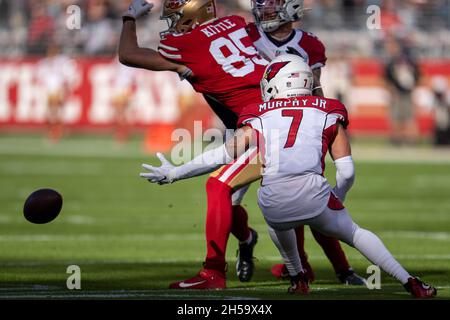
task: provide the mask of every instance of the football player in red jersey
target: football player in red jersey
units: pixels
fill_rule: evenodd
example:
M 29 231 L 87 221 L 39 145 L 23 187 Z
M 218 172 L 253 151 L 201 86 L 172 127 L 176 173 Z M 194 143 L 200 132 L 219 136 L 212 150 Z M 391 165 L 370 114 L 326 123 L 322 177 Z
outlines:
M 346 130 L 349 124 L 347 111 L 344 105 L 337 100 L 311 96 L 314 81 L 311 69 L 302 59 L 295 55 L 286 54 L 278 57 L 270 63 L 261 82 L 263 101 L 247 106 L 240 115 L 238 122 L 239 128 L 233 137 L 220 147 L 208 151 L 182 166 L 176 167 L 164 164 L 159 167 L 149 166 L 147 177 L 153 182 L 164 184 L 172 182 L 167 178 L 183 171 L 185 179 L 207 172 L 198 170 L 199 162 L 211 171 L 219 164 L 233 163 L 233 160 L 254 149 L 260 150 L 264 163 L 261 186 L 258 191 L 258 204 L 269 227 L 270 235 L 287 265 L 291 284 L 287 293 L 305 295 L 309 293 L 309 282 L 296 246 L 295 228 L 300 225 L 309 225 L 324 233 L 338 238 L 355 248 L 369 260 L 400 282 L 414 298 L 432 298 L 436 296 L 437 290 L 416 277 L 411 276 L 390 253 L 377 235 L 357 225 L 337 196 L 344 198 L 352 184 L 337 174 L 337 184 L 333 190 L 323 174 L 325 169 L 325 156 L 329 151 L 336 164 L 346 158 L 351 160 L 351 148 Z
M 268 62 L 259 56 L 246 30 L 247 25 L 244 19 L 238 16 L 230 16 L 216 19 L 215 1 L 211 0 L 164 0 L 162 18 L 168 21 L 169 29 L 161 34 L 162 38 L 157 52 L 153 50 L 139 47 L 137 41 L 135 20 L 149 12 L 153 6 L 144 0 L 134 0 L 125 14 L 119 49 L 119 59 L 125 65 L 156 71 L 168 70 L 176 72 L 183 78 L 187 78 L 197 92 L 203 93 L 208 100 L 216 103 L 213 108 L 228 128 L 235 128 L 240 111 L 252 101 L 261 99 L 259 83 Z M 225 254 L 226 246 L 230 232 L 234 234 L 240 242 L 240 252 L 247 253 L 239 255 L 238 264 L 243 272 L 239 272 L 241 281 L 249 281 L 253 273 L 252 252 L 257 239 L 257 233 L 248 227 L 248 216 L 244 208 L 238 204 L 232 207 L 231 196 L 234 190 L 229 184 L 210 179 L 207 184 L 208 204 L 206 223 L 207 255 L 203 269 L 193 278 L 171 284 L 170 289 L 220 289 L 226 286 L 225 274 L 226 270 Z M 230 181 L 237 181 L 240 171 L 230 177 Z M 259 167 L 256 168 L 257 174 L 255 179 L 259 179 Z
M 253 41 L 255 46 L 260 54 L 269 61 L 284 53 L 294 53 L 302 57 L 312 69 L 314 77 L 313 95 L 324 97 L 320 81 L 321 75 L 321 68 L 325 66 L 327 59 L 325 52 L 325 47 L 322 43 L 314 34 L 293 27 L 293 22 L 301 20 L 304 13 L 303 0 L 252 0 L 252 13 L 256 22 L 248 25 L 249 34 Z M 365 285 L 364 279 L 356 274 L 350 266 L 340 244 L 336 239 L 325 236 L 311 228 L 312 233 L 315 239 L 320 245 L 333 266 L 338 278 L 342 283 L 354 285 Z M 296 230 L 298 245 L 298 249 L 310 281 L 314 281 L 314 273 L 308 262 L 304 247 L 304 226 L 299 226 Z M 288 275 L 286 266 L 282 264 L 273 265 L 272 272 L 276 277 L 282 278 Z

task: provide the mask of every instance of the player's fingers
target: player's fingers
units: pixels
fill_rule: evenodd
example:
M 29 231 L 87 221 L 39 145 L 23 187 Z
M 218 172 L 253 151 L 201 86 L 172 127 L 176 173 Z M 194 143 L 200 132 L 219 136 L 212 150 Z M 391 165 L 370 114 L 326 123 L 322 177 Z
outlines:
M 154 5 L 153 4 L 148 2 L 144 0 L 141 1 L 143 1 L 142 5 L 147 12 L 148 12 L 152 9 Z
M 155 178 L 155 175 L 152 173 L 140 173 L 140 177 L 147 179 L 151 179 Z
M 157 153 L 156 155 L 163 165 L 171 165 L 170 163 L 165 157 L 162 153 Z
M 141 176 L 141 177 L 146 179 L 147 180 L 152 183 L 159 183 L 165 178 L 164 176 L 156 175 L 150 175 L 152 176 L 146 175 L 148 176 Z
M 147 170 L 149 171 L 153 171 L 157 170 L 157 168 L 151 165 L 146 164 L 142 164 L 142 167 Z

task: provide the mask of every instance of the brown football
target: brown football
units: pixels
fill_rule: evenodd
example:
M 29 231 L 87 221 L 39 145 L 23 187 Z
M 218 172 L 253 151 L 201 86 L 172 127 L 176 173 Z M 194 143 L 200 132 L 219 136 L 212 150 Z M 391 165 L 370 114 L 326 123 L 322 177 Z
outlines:
M 58 216 L 60 212 L 62 207 L 63 201 L 61 194 L 56 191 L 52 189 L 39 189 L 31 194 L 26 200 L 24 206 L 23 212 L 26 219 L 30 222 L 37 224 L 44 224 L 49 222 L 53 220 Z

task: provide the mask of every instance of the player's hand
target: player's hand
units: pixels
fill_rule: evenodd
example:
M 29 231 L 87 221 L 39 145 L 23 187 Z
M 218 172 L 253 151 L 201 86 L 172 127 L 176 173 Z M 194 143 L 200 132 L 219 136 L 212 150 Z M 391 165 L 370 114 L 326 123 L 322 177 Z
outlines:
M 129 17 L 135 19 L 137 19 L 149 13 L 153 7 L 154 5 L 151 3 L 149 3 L 145 0 L 133 0 L 129 6 L 128 10 L 124 13 L 122 17 Z
M 174 182 L 174 178 L 173 173 L 175 166 L 168 161 L 162 153 L 156 153 L 157 156 L 161 162 L 161 167 L 156 167 L 151 165 L 145 164 L 142 165 L 143 168 L 149 171 L 148 173 L 140 173 L 140 177 L 147 179 L 150 183 L 158 183 L 159 185 L 168 184 Z

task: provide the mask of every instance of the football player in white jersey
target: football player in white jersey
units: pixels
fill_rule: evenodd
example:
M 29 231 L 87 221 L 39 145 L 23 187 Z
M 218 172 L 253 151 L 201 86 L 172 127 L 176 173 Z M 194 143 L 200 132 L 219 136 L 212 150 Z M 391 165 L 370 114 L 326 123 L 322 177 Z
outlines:
M 247 29 L 252 40 L 260 55 L 271 61 L 283 53 L 294 53 L 300 56 L 311 67 L 314 77 L 313 96 L 324 97 L 321 85 L 321 70 L 326 64 L 327 59 L 325 46 L 314 34 L 294 27 L 294 23 L 300 21 L 307 10 L 303 5 L 303 0 L 251 0 L 252 10 L 255 22 L 248 24 Z M 336 239 L 325 236 L 316 230 L 311 229 L 314 238 L 321 247 L 331 263 L 338 278 L 343 284 L 358 285 L 365 285 L 365 280 L 353 271 L 340 244 Z M 296 230 L 298 249 L 306 270 L 311 281 L 315 278 L 313 269 L 309 263 L 304 247 L 304 227 L 300 226 Z M 275 264 L 271 271 L 274 276 L 278 278 L 288 277 L 286 266 L 282 264 Z M 243 188 L 235 193 L 243 193 L 247 189 Z
M 290 53 L 294 53 L 302 57 L 313 70 L 314 82 L 313 94 L 324 97 L 320 82 L 321 74 L 321 68 L 325 66 L 327 59 L 325 45 L 312 33 L 294 27 L 294 23 L 300 21 L 305 13 L 310 9 L 304 9 L 303 0 L 250 0 L 255 23 L 249 23 L 247 27 L 249 34 L 253 41 L 260 55 L 264 57 L 266 60 L 271 61 L 281 54 Z
M 279 250 L 287 267 L 292 282 L 287 292 L 293 294 L 309 294 L 309 283 L 297 249 L 297 243 L 294 229 L 299 226 L 308 225 L 327 235 L 337 238 L 358 250 L 370 261 L 398 280 L 411 295 L 417 298 L 430 298 L 436 296 L 437 290 L 433 287 L 425 284 L 418 277 L 413 277 L 399 264 L 376 235 L 354 223 L 342 203 L 354 180 L 354 168 L 349 140 L 345 129 L 348 125 L 348 116 L 345 106 L 337 100 L 316 97 L 311 95 L 313 86 L 313 75 L 308 65 L 299 56 L 286 54 L 274 59 L 267 68 L 261 85 L 264 102 L 250 105 L 240 114 L 239 127 L 234 137 L 218 148 L 208 151 L 184 165 L 176 167 L 169 163 L 162 155 L 158 155 L 162 161 L 162 167 L 144 166 L 151 173 L 141 173 L 141 176 L 155 183 L 164 184 L 210 172 L 223 164 L 230 163 L 242 154 L 261 150 L 264 162 L 261 186 L 258 191 L 258 202 L 269 228 L 269 232 L 273 241 Z M 324 159 L 328 149 L 337 168 L 336 185 L 333 190 L 323 175 L 325 167 Z

